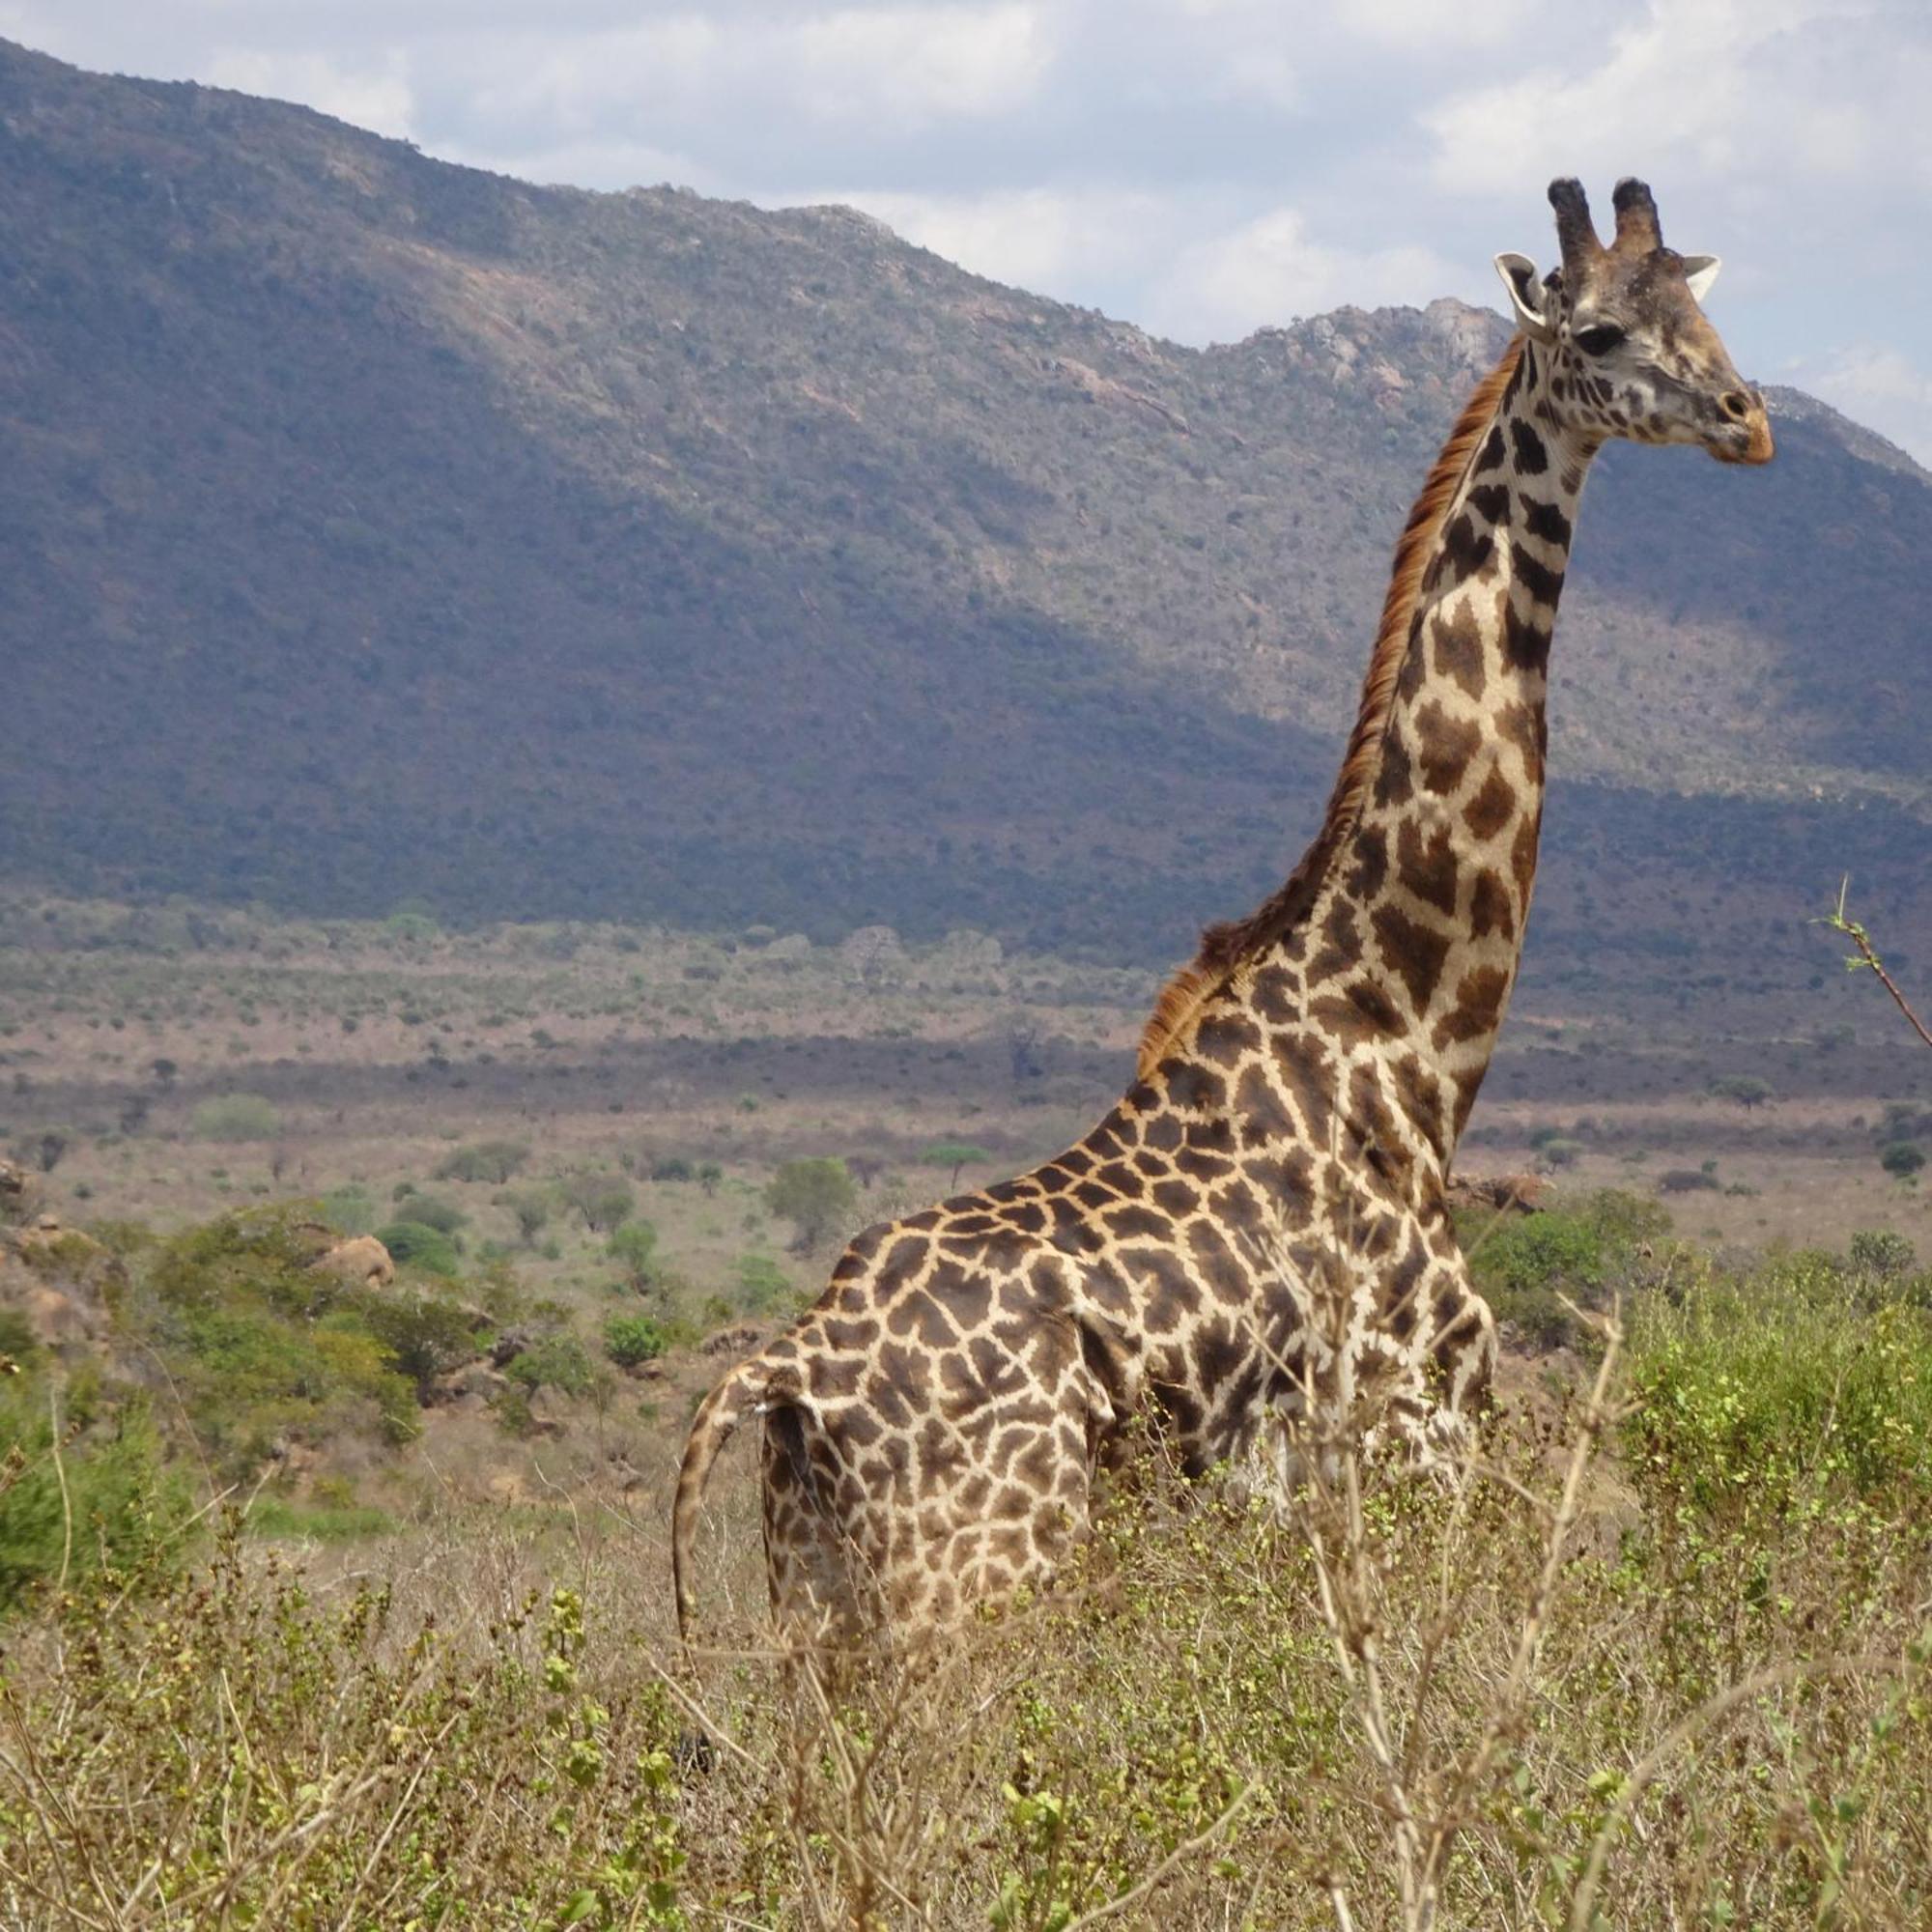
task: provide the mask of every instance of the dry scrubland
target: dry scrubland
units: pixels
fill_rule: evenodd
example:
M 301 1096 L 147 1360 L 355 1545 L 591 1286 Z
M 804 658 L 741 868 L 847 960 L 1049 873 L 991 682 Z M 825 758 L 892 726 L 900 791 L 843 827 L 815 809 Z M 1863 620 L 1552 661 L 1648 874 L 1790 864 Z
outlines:
M 808 1242 L 771 1186 L 786 1162 L 839 1155 L 858 1176 L 846 1224 L 1052 1151 L 1119 1086 L 1151 976 L 1008 954 L 973 933 L 911 952 L 874 929 L 833 949 L 756 929 L 731 941 L 585 925 L 443 935 L 424 917 L 309 926 L 228 913 L 16 900 L 0 909 L 0 1135 L 71 1231 L 0 1248 L 0 1285 L 58 1294 L 72 1325 L 52 1344 L 3 1313 L 0 1440 L 0 1922 L 52 1926 L 1116 1925 L 1922 1926 L 1932 1916 L 1932 1281 L 1922 1195 L 1883 1171 L 1877 1146 L 1932 1143 L 1928 1072 L 1874 986 L 1833 981 L 1738 1037 L 1684 990 L 1518 1013 L 1466 1164 L 1549 1166 L 1560 1189 L 1548 1214 L 1468 1222 L 1464 1240 L 1516 1342 L 1485 1472 L 1459 1499 L 1407 1492 L 1341 1457 L 1286 1525 L 1218 1487 L 1192 1492 L 1156 1466 L 1123 1485 L 1074 1584 L 948 1650 L 818 1688 L 763 1649 L 752 1459 L 734 1455 L 702 1548 L 707 1652 L 687 1662 L 671 1634 L 664 1528 L 671 1458 L 697 1391 L 824 1275 L 837 1233 Z M 402 1224 L 417 1258 L 385 1289 L 313 1268 L 323 1232 Z

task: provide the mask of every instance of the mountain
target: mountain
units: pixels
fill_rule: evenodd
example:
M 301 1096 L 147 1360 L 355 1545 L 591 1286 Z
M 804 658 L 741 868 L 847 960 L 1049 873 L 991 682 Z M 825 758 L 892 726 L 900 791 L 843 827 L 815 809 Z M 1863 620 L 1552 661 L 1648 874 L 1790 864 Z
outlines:
M 1505 336 L 1499 317 L 1459 304 L 1329 315 L 1204 353 L 970 275 L 842 209 L 768 212 L 662 187 L 610 195 L 538 187 L 440 162 L 309 111 L 213 89 L 91 75 L 0 42 L 0 629 L 5 698 L 0 878 L 74 892 L 248 897 L 324 914 L 426 899 L 450 918 L 607 915 L 840 930 L 880 919 L 918 933 L 968 923 L 1035 942 L 1161 959 L 1268 887 L 1309 833 L 1351 713 L 1395 531 L 1450 418 Z M 1741 474 L 1689 451 L 1610 450 L 1592 483 L 1559 638 L 1542 949 L 1731 947 L 1817 906 L 1846 866 L 1870 881 L 1872 909 L 1932 936 L 1925 746 L 1932 737 L 1932 476 L 1813 399 L 1776 391 L 1781 460 Z

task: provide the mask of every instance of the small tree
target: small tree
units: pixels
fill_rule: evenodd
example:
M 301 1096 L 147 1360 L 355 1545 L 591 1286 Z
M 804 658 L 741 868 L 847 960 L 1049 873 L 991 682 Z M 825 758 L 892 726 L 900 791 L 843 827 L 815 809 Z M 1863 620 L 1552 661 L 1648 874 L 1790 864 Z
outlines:
M 1769 1082 L 1755 1076 L 1732 1075 L 1711 1080 L 1708 1090 L 1715 1097 L 1728 1099 L 1748 1112 L 1774 1099 L 1774 1091 Z
M 980 1165 L 988 1162 L 991 1157 L 986 1150 L 975 1144 L 958 1141 L 943 1141 L 932 1145 L 923 1151 L 919 1158 L 925 1165 L 951 1169 L 949 1188 L 957 1188 L 961 1170 L 968 1164 Z
M 721 1165 L 713 1160 L 701 1163 L 697 1171 L 697 1179 L 702 1192 L 708 1198 L 714 1197 L 724 1178 L 724 1171 Z
M 520 1238 L 526 1247 L 532 1245 L 538 1235 L 550 1220 L 555 1205 L 552 1192 L 545 1187 L 532 1186 L 507 1192 L 497 1198 L 508 1209 L 517 1223 Z
M 765 1191 L 764 1201 L 771 1214 L 793 1222 L 795 1250 L 806 1253 L 848 1220 L 857 1206 L 857 1191 L 842 1160 L 829 1156 L 795 1159 L 781 1166 Z
M 457 1149 L 433 1171 L 435 1179 L 503 1183 L 511 1179 L 527 1161 L 530 1151 L 529 1143 L 508 1140 L 490 1140 Z
M 617 1226 L 630 1215 L 636 1205 L 635 1191 L 628 1182 L 618 1178 L 591 1173 L 580 1173 L 565 1179 L 563 1190 L 566 1202 L 582 1218 L 590 1233 L 604 1233 Z
M 631 1220 L 622 1224 L 612 1232 L 608 1246 L 608 1254 L 622 1265 L 627 1283 L 633 1291 L 641 1293 L 651 1285 L 655 1272 L 654 1259 L 657 1237 L 656 1228 L 648 1221 Z

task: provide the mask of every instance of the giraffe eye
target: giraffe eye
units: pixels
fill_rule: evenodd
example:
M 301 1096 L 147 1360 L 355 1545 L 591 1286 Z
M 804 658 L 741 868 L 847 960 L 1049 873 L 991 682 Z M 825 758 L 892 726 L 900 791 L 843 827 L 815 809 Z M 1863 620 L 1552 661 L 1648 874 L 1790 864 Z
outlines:
M 1607 323 L 1594 323 L 1574 331 L 1573 341 L 1585 353 L 1592 355 L 1603 355 L 1626 340 L 1626 331 L 1615 325 Z

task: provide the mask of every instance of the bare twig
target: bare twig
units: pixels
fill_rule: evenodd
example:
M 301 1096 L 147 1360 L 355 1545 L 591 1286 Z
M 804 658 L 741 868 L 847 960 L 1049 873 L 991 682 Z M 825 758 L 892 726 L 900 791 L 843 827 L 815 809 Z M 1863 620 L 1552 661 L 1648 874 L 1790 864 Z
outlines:
M 1875 950 L 1865 926 L 1846 916 L 1846 898 L 1849 883 L 1848 874 L 1842 882 L 1836 905 L 1833 912 L 1811 922 L 1824 924 L 1849 939 L 1857 951 L 1844 961 L 1849 971 L 1869 970 L 1879 980 L 1924 1044 L 1932 1048 L 1932 1033 L 1918 1016 L 1886 968 Z
M 1176 1868 L 1187 1859 L 1208 1847 L 1235 1819 L 1260 1787 L 1251 1783 L 1244 1786 L 1211 1822 L 1196 1834 L 1178 1845 L 1131 1889 L 1067 1921 L 1063 1932 L 1076 1932 L 1140 1903 Z

